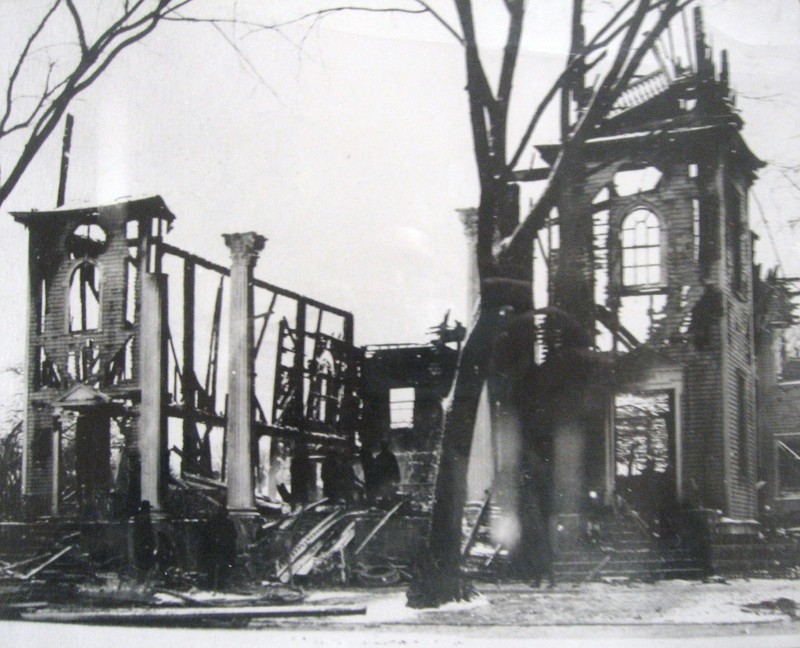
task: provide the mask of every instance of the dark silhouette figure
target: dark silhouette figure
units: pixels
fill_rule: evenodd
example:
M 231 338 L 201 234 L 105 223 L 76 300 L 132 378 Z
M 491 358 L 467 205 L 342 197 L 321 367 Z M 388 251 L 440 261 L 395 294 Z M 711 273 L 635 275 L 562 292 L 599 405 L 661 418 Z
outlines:
M 313 491 L 315 475 L 314 467 L 309 455 L 306 445 L 301 441 L 296 444 L 290 467 L 291 493 L 291 502 L 293 506 L 301 506 L 309 503 Z
M 338 429 L 343 432 L 353 434 L 360 431 L 360 423 L 361 411 L 360 413 L 361 402 L 358 396 L 348 389 L 342 397 L 337 425 Z
M 395 455 L 391 450 L 389 442 L 385 440 L 381 442 L 381 451 L 376 457 L 374 462 L 377 484 L 378 495 L 383 498 L 390 498 L 395 494 L 397 485 L 401 482 L 401 478 L 399 464 Z
M 336 501 L 339 497 L 339 479 L 338 471 L 339 465 L 338 456 L 336 452 L 332 450 L 326 454 L 321 467 L 321 477 L 323 489 L 323 496 L 331 501 Z
M 156 564 L 156 540 L 150 514 L 150 502 L 144 499 L 133 517 L 133 553 L 137 582 L 143 583 L 150 577 Z
M 367 447 L 362 447 L 359 454 L 361 464 L 364 477 L 364 489 L 366 497 L 368 501 L 374 501 L 378 493 L 378 476 L 376 466 L 376 460 L 373 456 L 371 451 Z
M 520 541 L 512 553 L 512 564 L 520 578 L 531 581 L 532 586 L 539 587 L 543 579 L 547 578 L 551 587 L 555 584 L 553 553 L 549 531 L 550 501 L 549 475 L 544 462 L 540 460 L 531 462 L 521 469 L 519 479 L 519 501 L 518 512 L 520 524 Z
M 231 577 L 236 561 L 236 549 L 237 535 L 235 526 L 228 514 L 227 508 L 223 503 L 209 519 L 206 525 L 205 543 L 206 541 L 205 555 L 207 570 L 207 577 L 206 584 L 210 589 L 223 590 L 229 586 Z
M 168 579 L 172 574 L 177 566 L 177 554 L 175 546 L 172 540 L 168 534 L 163 532 L 159 532 L 157 538 L 157 547 L 155 557 L 158 573 L 161 578 Z
M 343 448 L 332 449 L 326 456 L 321 466 L 321 476 L 323 487 L 323 496 L 327 498 L 332 502 L 340 502 L 351 503 L 353 500 L 355 487 L 357 479 L 349 458 Z

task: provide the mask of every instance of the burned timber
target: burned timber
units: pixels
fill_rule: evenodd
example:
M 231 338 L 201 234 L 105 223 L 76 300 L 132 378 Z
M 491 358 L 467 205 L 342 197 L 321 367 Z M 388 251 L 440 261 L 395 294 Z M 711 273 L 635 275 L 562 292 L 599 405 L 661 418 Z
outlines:
M 103 206 L 12 214 L 29 232 L 29 306 L 21 519 L 0 525 L 4 598 L 12 608 L 32 618 L 46 618 L 35 606 L 81 597 L 127 604 L 151 603 L 157 591 L 189 609 L 128 614 L 146 623 L 209 614 L 223 618 L 271 615 L 259 607 L 267 602 L 296 603 L 296 583 L 388 584 L 409 578 L 424 547 L 442 447 L 442 403 L 450 390 L 466 330 L 446 316 L 429 344 L 356 347 L 352 313 L 260 280 L 254 271 L 267 239 L 253 232 L 224 235 L 231 265 L 222 266 L 169 244 L 167 235 L 175 218 L 160 196 Z M 506 312 L 503 334 L 495 343 L 495 373 L 483 395 L 470 455 L 462 551 L 464 569 L 481 577 L 583 582 L 606 575 L 645 579 L 798 573 L 798 545 L 789 531 L 800 515 L 800 387 L 796 362 L 781 354 L 781 334 L 795 323 L 791 283 L 755 266 L 746 195 L 762 163 L 745 143 L 729 82 L 727 56 L 717 69 L 696 14 L 694 66 L 668 66 L 633 81 L 586 144 L 581 162 L 561 189 L 557 208 L 541 224 L 527 263 L 548 307 Z M 247 612 L 229 612 L 189 587 L 246 590 Z M 352 614 L 354 609 L 281 607 L 285 614 Z M 501 531 L 510 517 L 518 518 L 522 540 L 514 544 Z M 474 246 L 475 213 L 464 210 L 467 245 Z M 547 168 L 517 173 L 516 183 L 538 182 Z M 537 147 L 545 164 L 556 163 L 558 144 Z M 98 612 L 72 620 L 115 618 Z

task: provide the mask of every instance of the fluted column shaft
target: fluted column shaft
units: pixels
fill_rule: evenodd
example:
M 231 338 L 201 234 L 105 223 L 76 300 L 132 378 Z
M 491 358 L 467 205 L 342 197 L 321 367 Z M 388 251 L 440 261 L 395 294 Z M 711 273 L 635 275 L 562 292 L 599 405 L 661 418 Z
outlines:
M 253 384 L 254 380 L 253 335 L 253 299 L 252 274 L 259 252 L 263 249 L 266 239 L 255 232 L 222 235 L 231 252 L 231 261 L 229 294 L 228 403 L 226 438 L 227 447 L 226 458 L 227 505 L 231 512 L 247 513 L 255 511 L 252 459 Z

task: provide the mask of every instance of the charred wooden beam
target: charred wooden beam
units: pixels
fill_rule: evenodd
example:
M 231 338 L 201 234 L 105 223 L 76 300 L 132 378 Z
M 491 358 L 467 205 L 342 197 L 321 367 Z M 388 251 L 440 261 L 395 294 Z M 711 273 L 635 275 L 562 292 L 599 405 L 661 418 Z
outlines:
M 295 325 L 295 346 L 292 377 L 292 388 L 294 392 L 292 403 L 294 408 L 289 420 L 303 432 L 305 420 L 303 406 L 305 401 L 304 386 L 305 353 L 306 305 L 305 301 L 298 301 L 297 305 Z
M 308 306 L 312 306 L 342 317 L 352 316 L 350 312 L 334 306 L 283 288 L 259 279 L 253 278 L 252 282 L 255 287 L 264 289 L 290 299 L 303 302 Z M 229 272 L 228 268 L 181 249 L 170 244 L 161 242 L 160 247 L 162 252 L 187 260 L 191 261 L 197 266 L 228 276 Z
M 315 606 L 304 605 L 297 606 L 195 607 L 161 608 L 134 608 L 115 610 L 88 609 L 84 610 L 40 610 L 22 613 L 22 619 L 37 621 L 74 623 L 121 624 L 127 623 L 140 624 L 174 624 L 181 621 L 197 623 L 212 620 L 226 620 L 271 618 L 364 615 L 367 607 L 360 605 Z
M 182 395 L 183 401 L 186 406 L 186 412 L 183 418 L 183 449 L 184 453 L 181 466 L 181 472 L 183 476 L 191 467 L 198 466 L 199 440 L 193 413 L 196 404 L 197 388 L 194 363 L 195 357 L 195 336 L 194 332 L 195 314 L 195 266 L 192 260 L 184 259 L 183 288 L 183 338 L 182 342 L 183 360 L 182 374 L 184 378 L 182 382 Z
M 549 167 L 518 170 L 512 173 L 512 177 L 515 182 L 526 182 L 547 180 L 550 176 L 551 170 Z

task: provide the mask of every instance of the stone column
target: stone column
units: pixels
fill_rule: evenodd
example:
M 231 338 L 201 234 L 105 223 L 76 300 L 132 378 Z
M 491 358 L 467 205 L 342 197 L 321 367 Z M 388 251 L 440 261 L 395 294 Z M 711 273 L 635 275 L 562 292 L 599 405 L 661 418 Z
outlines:
M 164 411 L 166 384 L 166 330 L 165 319 L 166 275 L 144 272 L 141 277 L 141 299 L 140 314 L 139 383 L 141 387 L 141 399 L 139 429 L 139 446 L 141 461 L 141 500 L 150 502 L 151 512 L 156 513 L 161 510 L 161 496 L 164 487 L 163 476 L 165 471 L 166 423 Z
M 255 513 L 252 458 L 253 383 L 254 379 L 253 336 L 253 306 L 252 273 L 260 251 L 264 248 L 265 238 L 253 232 L 223 235 L 226 245 L 230 248 L 232 261 L 230 273 L 229 322 L 229 357 L 228 406 L 226 436 L 227 449 L 226 460 L 227 506 L 232 513 L 244 514 Z

